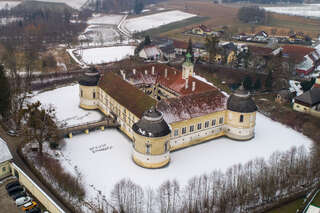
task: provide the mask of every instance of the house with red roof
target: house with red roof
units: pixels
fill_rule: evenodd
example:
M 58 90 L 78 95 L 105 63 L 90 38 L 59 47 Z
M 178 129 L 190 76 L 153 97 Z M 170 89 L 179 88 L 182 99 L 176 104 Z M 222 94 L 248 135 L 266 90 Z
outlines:
M 319 50 L 312 48 L 302 46 L 290 45 L 286 45 L 281 47 L 280 47 L 283 57 L 287 59 L 288 63 L 294 63 L 295 65 L 295 70 L 298 74 L 307 75 L 313 72 L 320 63 L 320 50 Z

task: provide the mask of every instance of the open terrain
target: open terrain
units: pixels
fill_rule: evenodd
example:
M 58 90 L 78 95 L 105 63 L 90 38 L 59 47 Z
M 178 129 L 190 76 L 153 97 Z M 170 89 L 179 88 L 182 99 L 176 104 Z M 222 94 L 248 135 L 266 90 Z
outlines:
M 264 25 L 254 25 L 254 27 L 249 24 L 240 23 L 237 18 L 237 14 L 238 8 L 242 6 L 239 4 L 215 4 L 211 1 L 193 1 L 171 0 L 170 1 L 159 3 L 158 6 L 173 9 L 180 10 L 200 16 L 208 17 L 209 19 L 203 21 L 202 23 L 216 30 L 221 30 L 224 26 L 228 26 L 230 32 L 235 33 L 245 32 L 246 33 L 256 33 L 262 30 L 271 33 L 271 29 L 276 29 L 278 35 L 287 35 L 292 30 L 297 32 L 301 31 L 316 39 L 319 32 L 318 30 L 320 26 L 320 20 L 316 19 L 311 19 L 306 17 L 285 15 L 286 14 L 280 14 L 272 13 L 268 24 Z M 170 37 L 175 39 L 187 41 L 189 37 L 181 33 L 199 24 L 192 24 L 192 23 L 176 29 L 170 30 L 160 34 L 164 37 Z

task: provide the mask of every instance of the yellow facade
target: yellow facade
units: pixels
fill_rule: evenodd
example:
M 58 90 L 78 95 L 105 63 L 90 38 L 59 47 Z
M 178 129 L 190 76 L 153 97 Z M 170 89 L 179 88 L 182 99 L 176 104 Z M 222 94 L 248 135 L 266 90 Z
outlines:
M 230 64 L 234 61 L 236 60 L 236 55 L 234 51 L 231 51 L 228 56 L 227 61 L 228 64 Z
M 3 177 L 4 178 L 11 175 L 11 168 L 10 163 L 11 162 L 7 161 L 0 164 L 0 181 Z
M 317 111 L 309 107 L 296 103 L 294 103 L 293 108 L 296 111 L 305 113 L 309 114 L 313 116 L 320 117 L 320 111 Z
M 97 99 L 97 95 L 98 87 L 96 86 L 85 86 L 81 85 L 79 86 L 80 88 L 80 107 L 86 109 L 97 109 L 97 102 L 96 104 Z
M 193 145 L 215 138 L 219 137 L 224 135 L 223 128 L 224 123 L 227 110 L 223 110 L 218 112 L 212 113 L 198 117 L 187 120 L 171 123 L 170 125 L 172 129 L 171 138 L 171 151 L 176 150 L 187 147 Z M 198 127 L 201 126 L 200 130 Z M 214 130 L 214 132 L 211 131 Z M 185 132 L 184 130 L 185 127 Z
M 41 202 L 41 203 L 49 212 L 54 213 L 60 213 L 64 212 L 48 195 L 32 181 L 32 179 L 27 176 L 21 169 L 14 164 L 12 164 L 12 175 L 17 175 L 20 183 L 38 200 Z

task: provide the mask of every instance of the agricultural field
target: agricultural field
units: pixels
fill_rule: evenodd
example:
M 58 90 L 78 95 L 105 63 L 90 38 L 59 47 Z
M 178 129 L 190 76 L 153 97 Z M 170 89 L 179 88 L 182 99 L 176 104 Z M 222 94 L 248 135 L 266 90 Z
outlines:
M 287 35 L 293 29 L 297 32 L 301 31 L 316 39 L 318 36 L 320 25 L 320 20 L 307 18 L 308 17 L 293 16 L 282 14 L 272 13 L 268 25 L 255 25 L 253 28 L 252 25 L 240 23 L 237 18 L 237 14 L 238 8 L 242 6 L 239 4 L 215 4 L 210 1 L 187 1 L 173 0 L 167 2 L 159 3 L 157 7 L 173 8 L 171 9 L 181 10 L 189 13 L 196 14 L 199 16 L 208 17 L 208 19 L 201 22 L 203 24 L 215 30 L 220 30 L 224 26 L 228 26 L 230 32 L 235 33 L 245 32 L 246 33 L 256 33 L 263 30 L 271 34 L 272 29 L 276 29 L 277 35 Z M 161 33 L 161 37 L 169 37 L 174 39 L 187 41 L 189 37 L 182 34 L 187 30 L 189 30 L 197 24 L 189 24 L 177 29 L 170 30 L 166 32 Z
M 269 7 L 262 7 L 267 11 L 283 14 L 297 16 L 317 17 L 320 17 L 320 4 L 302 4 L 304 5 L 294 6 L 283 6 L 277 7 L 279 6 Z
M 154 28 L 155 28 L 175 22 L 181 21 L 185 19 L 191 18 L 196 16 L 197 15 L 176 10 L 172 10 L 174 11 L 170 11 L 158 13 L 150 15 L 142 16 L 135 18 L 127 19 L 125 22 L 125 28 L 132 33 L 144 31 Z
M 42 2 L 57 3 L 64 3 L 71 7 L 75 9 L 79 9 L 88 1 L 86 0 L 34 0 L 37 1 Z

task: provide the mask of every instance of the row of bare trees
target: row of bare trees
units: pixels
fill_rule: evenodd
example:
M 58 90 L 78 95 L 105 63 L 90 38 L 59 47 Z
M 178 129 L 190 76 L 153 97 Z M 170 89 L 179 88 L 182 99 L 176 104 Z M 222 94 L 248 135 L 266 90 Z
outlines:
M 191 178 L 185 186 L 181 186 L 176 180 L 170 180 L 165 182 L 155 190 L 150 188 L 144 189 L 140 186 L 134 183 L 129 179 L 124 179 L 118 182 L 112 190 L 110 199 L 96 199 L 100 202 L 92 212 L 119 212 L 124 213 L 159 212 L 163 213 L 198 212 L 206 213 L 221 212 L 249 212 L 253 209 L 292 196 L 298 192 L 305 191 L 314 187 L 320 175 L 319 170 L 318 158 L 319 156 L 316 151 L 309 153 L 303 146 L 298 148 L 294 147 L 286 152 L 274 152 L 268 160 L 258 158 L 243 165 L 239 164 L 231 167 L 224 172 L 216 171 Z

